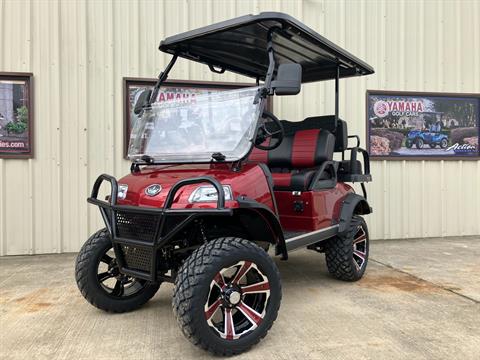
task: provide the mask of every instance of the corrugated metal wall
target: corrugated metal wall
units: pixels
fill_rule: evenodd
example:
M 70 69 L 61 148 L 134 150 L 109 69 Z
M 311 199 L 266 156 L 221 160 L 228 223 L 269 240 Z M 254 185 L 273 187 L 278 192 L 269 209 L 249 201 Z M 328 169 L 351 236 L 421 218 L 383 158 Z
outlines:
M 85 199 L 97 175 L 104 172 L 120 176 L 128 171 L 128 162 L 122 159 L 122 77 L 152 77 L 159 73 L 169 57 L 157 51 L 158 42 L 166 36 L 236 16 L 270 10 L 289 13 L 374 66 L 376 75 L 341 82 L 341 116 L 349 121 L 350 132 L 360 134 L 364 141 L 365 125 L 365 89 L 463 92 L 480 93 L 480 1 L 408 1 L 404 0 L 380 1 L 244 1 L 120 1 L 46 1 L 0 0 L 0 71 L 34 72 L 35 110 L 35 160 L 0 160 L 0 255 L 77 251 L 89 234 L 101 225 L 97 209 L 87 205 Z M 405 238 L 480 234 L 480 161 L 380 161 L 372 163 L 374 182 L 367 186 L 375 212 L 368 220 L 373 238 Z M 302 97 L 275 99 L 275 110 L 283 119 L 300 120 L 309 115 L 333 113 L 333 84 L 305 85 Z M 189 79 L 245 80 L 232 75 L 223 78 L 212 75 L 206 67 L 180 61 L 170 78 Z

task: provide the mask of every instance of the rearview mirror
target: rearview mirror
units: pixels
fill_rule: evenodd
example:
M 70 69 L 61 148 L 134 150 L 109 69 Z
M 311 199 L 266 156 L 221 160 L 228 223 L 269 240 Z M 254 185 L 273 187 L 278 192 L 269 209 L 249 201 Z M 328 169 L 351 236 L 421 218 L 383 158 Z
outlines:
M 277 71 L 277 75 L 274 81 L 272 81 L 272 86 L 274 89 L 276 95 L 295 95 L 299 93 L 301 89 L 302 72 L 302 68 L 300 64 L 296 63 L 288 63 L 284 64 L 280 64 Z
M 143 109 L 148 103 L 151 96 L 152 90 L 144 90 L 138 97 L 134 107 L 134 112 L 137 116 L 138 115 L 143 111 Z

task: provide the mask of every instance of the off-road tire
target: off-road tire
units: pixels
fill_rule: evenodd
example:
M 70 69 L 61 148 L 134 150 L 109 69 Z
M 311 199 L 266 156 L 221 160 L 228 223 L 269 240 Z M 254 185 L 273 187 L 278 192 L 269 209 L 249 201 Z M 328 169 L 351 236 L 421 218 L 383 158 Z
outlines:
M 129 297 L 121 298 L 110 296 L 100 285 L 97 278 L 97 274 L 99 259 L 106 251 L 112 247 L 112 243 L 110 235 L 106 229 L 101 229 L 92 235 L 86 242 L 81 249 L 76 259 L 75 276 L 78 288 L 86 300 L 95 307 L 108 312 L 121 313 L 131 311 L 139 308 L 152 298 L 159 289 L 160 283 L 147 283 L 141 291 Z
M 407 140 L 405 141 L 405 145 L 408 149 L 412 148 L 413 143 L 412 142 L 411 140 Z
M 419 149 L 423 148 L 424 142 L 421 138 L 417 138 L 415 141 L 416 148 Z
M 448 140 L 446 139 L 442 139 L 440 143 L 440 147 L 443 149 L 447 148 L 448 146 Z
M 172 305 L 175 316 L 183 333 L 190 342 L 216 355 L 229 356 L 245 352 L 264 338 L 276 319 L 281 301 L 281 286 L 280 275 L 277 267 L 267 252 L 253 243 L 245 239 L 230 237 L 225 237 L 210 241 L 194 251 L 185 261 L 179 270 L 176 278 Z M 222 338 L 206 323 L 204 306 L 207 299 L 210 285 L 215 274 L 221 269 L 242 261 L 252 261 L 268 277 L 271 294 L 268 301 L 266 313 L 262 323 L 253 331 L 238 339 L 228 340 Z
M 367 266 L 369 250 L 369 245 L 368 228 L 363 218 L 359 216 L 353 216 L 348 230 L 342 235 L 331 238 L 328 242 L 325 251 L 325 255 L 327 267 L 330 274 L 337 279 L 345 281 L 358 281 L 363 275 Z M 366 254 L 365 261 L 360 270 L 359 271 L 354 262 L 353 249 L 354 251 L 353 243 L 354 237 L 358 230 L 359 226 L 362 226 L 366 234 Z
M 437 144 L 435 143 L 431 143 L 429 144 L 430 148 L 434 149 L 435 147 L 436 149 Z

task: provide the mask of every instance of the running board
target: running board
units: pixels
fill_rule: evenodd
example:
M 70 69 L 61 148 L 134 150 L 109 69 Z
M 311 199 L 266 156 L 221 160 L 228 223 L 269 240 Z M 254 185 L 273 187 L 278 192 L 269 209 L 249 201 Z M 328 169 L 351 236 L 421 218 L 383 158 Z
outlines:
M 286 247 L 288 252 L 296 250 L 329 238 L 337 234 L 338 232 L 339 225 L 334 225 L 329 227 L 297 236 L 286 240 Z

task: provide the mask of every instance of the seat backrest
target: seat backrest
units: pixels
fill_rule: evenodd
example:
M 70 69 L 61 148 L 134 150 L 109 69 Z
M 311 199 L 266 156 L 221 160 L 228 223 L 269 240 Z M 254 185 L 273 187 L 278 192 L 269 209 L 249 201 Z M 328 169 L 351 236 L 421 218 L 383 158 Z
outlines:
M 316 129 L 300 130 L 286 134 L 280 146 L 275 149 L 269 151 L 265 151 L 254 148 L 249 157 L 250 161 L 266 163 L 271 168 L 301 169 L 306 168 L 311 168 L 319 165 L 325 161 L 333 159 L 333 154 L 335 142 L 335 138 L 328 130 Z
M 334 152 L 341 152 L 346 150 L 348 146 L 348 137 L 347 124 L 344 120 L 338 119 L 336 130 L 335 127 L 335 115 L 328 115 L 326 116 L 316 116 L 307 118 L 300 122 L 291 122 L 286 120 L 282 120 L 286 135 L 291 135 L 300 130 L 319 129 L 324 129 L 335 135 L 335 145 Z

